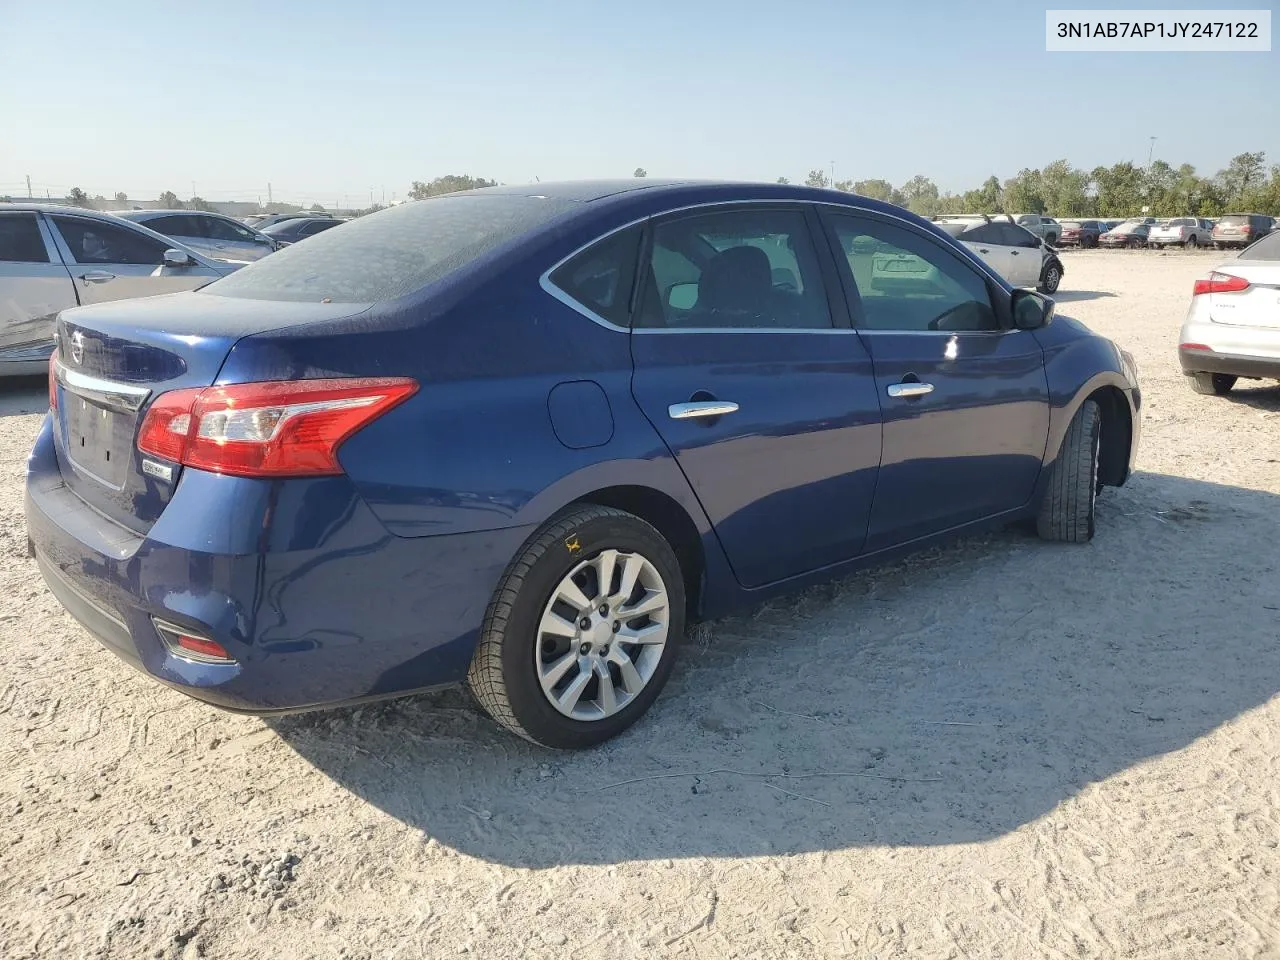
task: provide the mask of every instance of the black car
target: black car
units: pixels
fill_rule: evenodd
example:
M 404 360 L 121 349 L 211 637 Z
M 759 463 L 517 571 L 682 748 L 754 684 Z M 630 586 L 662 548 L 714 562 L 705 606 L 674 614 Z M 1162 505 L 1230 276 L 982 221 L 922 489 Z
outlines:
M 260 232 L 270 237 L 280 245 L 288 245 L 341 224 L 344 220 L 310 217 L 300 217 L 281 221 L 264 228 Z

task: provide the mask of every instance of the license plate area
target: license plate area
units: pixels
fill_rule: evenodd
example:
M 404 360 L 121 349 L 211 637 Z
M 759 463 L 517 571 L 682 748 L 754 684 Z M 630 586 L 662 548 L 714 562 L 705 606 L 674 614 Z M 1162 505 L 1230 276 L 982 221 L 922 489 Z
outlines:
M 132 443 L 133 417 L 94 403 L 70 391 L 63 391 L 66 414 L 66 450 L 73 464 L 80 472 L 113 489 L 122 489 L 127 476 Z

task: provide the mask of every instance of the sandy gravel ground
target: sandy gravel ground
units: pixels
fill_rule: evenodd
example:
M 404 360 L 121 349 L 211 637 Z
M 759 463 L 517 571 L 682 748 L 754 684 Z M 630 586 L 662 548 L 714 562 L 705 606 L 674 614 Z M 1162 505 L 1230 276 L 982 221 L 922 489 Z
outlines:
M 585 756 L 544 753 L 496 731 L 460 693 L 268 722 L 225 715 L 153 684 L 102 650 L 57 607 L 24 554 L 22 464 L 42 414 L 43 386 L 0 392 L 0 958 L 246 958 L 577 957 L 1280 958 L 1280 388 L 1247 385 L 1229 400 L 1193 395 L 1176 369 L 1175 342 L 1193 280 L 1222 254 L 1071 253 L 1061 306 L 1136 354 L 1148 401 L 1140 474 L 1100 501 L 1100 534 L 1090 547 L 1049 546 L 1016 531 L 965 541 L 699 630 L 651 718 L 619 741 Z

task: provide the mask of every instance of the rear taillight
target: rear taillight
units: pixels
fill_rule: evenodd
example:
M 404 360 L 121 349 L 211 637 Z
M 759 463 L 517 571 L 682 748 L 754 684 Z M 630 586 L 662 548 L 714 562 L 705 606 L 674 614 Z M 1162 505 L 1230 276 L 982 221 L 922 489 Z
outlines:
M 48 372 L 48 383 L 49 405 L 50 409 L 56 412 L 58 408 L 57 397 L 56 367 L 58 354 L 56 346 L 50 356 Z
M 1205 294 L 1213 294 L 1245 291 L 1250 285 L 1249 281 L 1237 276 L 1215 272 L 1211 272 L 1208 277 L 1194 281 L 1193 296 Z
M 1209 352 L 1213 352 L 1213 349 L 1209 346 L 1204 344 L 1187 342 L 1187 343 L 1180 343 L 1180 349 L 1183 350 Z
M 253 477 L 322 476 L 343 473 L 337 458 L 338 447 L 351 435 L 412 395 L 418 388 L 413 380 L 398 378 L 356 378 L 261 382 L 174 391 L 160 395 L 149 409 L 139 433 L 138 446 L 142 452 L 210 472 Z

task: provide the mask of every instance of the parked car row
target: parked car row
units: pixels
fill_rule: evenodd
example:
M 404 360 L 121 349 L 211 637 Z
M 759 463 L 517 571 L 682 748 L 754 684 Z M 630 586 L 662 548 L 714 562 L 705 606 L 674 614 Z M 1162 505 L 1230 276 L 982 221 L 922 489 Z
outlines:
M 1160 249 L 1175 245 L 1187 249 L 1212 246 L 1222 249 L 1245 246 L 1279 228 L 1274 217 L 1256 214 L 1228 214 L 1217 219 L 1186 217 L 1160 219 L 1153 217 L 1131 218 L 1123 221 L 1088 219 L 1062 221 L 1061 246 L 1124 248 L 1146 247 Z
M 53 347 L 55 318 L 65 308 L 195 289 L 244 265 L 244 260 L 220 260 L 146 226 L 113 215 L 79 208 L 42 204 L 0 203 L 0 377 L 44 372 Z

